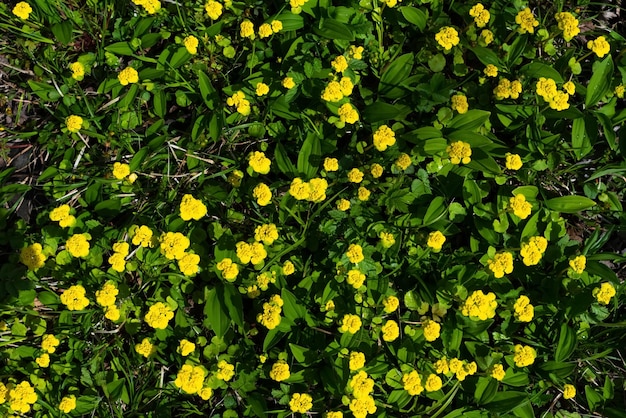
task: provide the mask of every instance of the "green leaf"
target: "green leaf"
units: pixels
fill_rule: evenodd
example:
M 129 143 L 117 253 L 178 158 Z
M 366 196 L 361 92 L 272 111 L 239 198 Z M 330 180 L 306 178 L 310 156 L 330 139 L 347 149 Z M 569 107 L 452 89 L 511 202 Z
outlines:
M 472 48 L 469 48 L 477 57 L 481 62 L 483 64 L 486 66 L 490 64 L 494 65 L 499 68 L 502 68 L 503 66 L 497 54 L 490 49 L 482 47 L 476 47 Z
M 585 392 L 586 398 L 589 408 L 591 412 L 595 411 L 603 402 L 602 396 L 597 392 L 589 385 L 585 385 Z
M 594 201 L 586 197 L 580 196 L 564 196 L 547 200 L 545 203 L 547 207 L 551 210 L 564 213 L 576 213 L 583 210 L 590 208 L 596 205 Z
M 275 20 L 282 22 L 283 27 L 283 31 L 295 31 L 304 28 L 304 20 L 302 16 L 297 14 L 292 13 L 290 12 L 284 12 L 276 17 Z
M 388 66 L 381 76 L 378 90 L 380 95 L 390 98 L 395 99 L 399 98 L 409 93 L 409 90 L 400 86 L 402 82 L 409 77 L 415 63 L 414 54 L 408 53 L 397 58 L 392 62 Z
M 485 404 L 489 402 L 493 399 L 497 392 L 498 386 L 498 382 L 496 379 L 489 377 L 480 377 L 477 382 L 475 390 L 474 397 L 479 405 Z
M 141 166 L 149 151 L 149 148 L 145 147 L 143 147 L 138 150 L 133 157 L 129 163 L 129 167 L 131 172 L 138 171 Z
M 593 66 L 592 75 L 588 85 L 585 100 L 585 107 L 588 108 L 597 104 L 605 95 L 610 89 L 613 78 L 614 66 L 612 56 L 608 55 L 605 59 L 600 62 L 595 62 Z
M 198 81 L 201 95 L 204 102 L 211 111 L 215 108 L 216 91 L 212 85 L 210 80 L 208 76 L 202 71 L 198 71 Z
M 306 308 L 299 303 L 294 294 L 285 288 L 281 289 L 281 297 L 284 303 L 283 307 L 284 317 L 292 321 L 298 318 L 303 318 L 306 314 Z
M 223 306 L 226 307 L 228 314 L 233 323 L 243 330 L 244 329 L 243 306 L 241 295 L 233 285 L 229 283 L 226 283 L 222 286 L 217 286 L 218 294 L 224 302 Z
M 365 121 L 373 123 L 384 121 L 392 119 L 397 120 L 403 120 L 412 110 L 409 106 L 401 105 L 394 105 L 380 101 L 376 101 L 364 109 L 362 114 Z
M 127 42 L 118 42 L 107 46 L 104 48 L 106 52 L 107 51 L 117 55 L 123 55 L 130 56 L 134 55 L 134 51 L 130 44 Z
M 303 365 L 307 365 L 308 364 L 307 357 L 311 350 L 305 347 L 291 343 L 289 343 L 289 346 L 294 357 L 299 363 Z
M 559 362 L 563 361 L 570 357 L 570 356 L 576 348 L 577 342 L 576 332 L 565 323 L 561 325 L 558 342 L 555 354 L 555 360 Z
M 520 406 L 528 401 L 528 397 L 526 393 L 523 392 L 509 391 L 497 393 L 493 398 L 492 401 L 486 404 L 484 407 L 493 413 L 505 413 L 510 412 L 514 410 Z
M 531 78 L 538 78 L 542 77 L 554 79 L 558 83 L 563 83 L 563 79 L 560 73 L 551 66 L 538 62 L 532 62 L 522 67 L 519 72 Z
M 96 205 L 94 209 L 95 212 L 104 217 L 112 217 L 116 215 L 120 212 L 121 206 L 121 201 L 118 199 L 109 199 L 101 202 Z
M 444 198 L 440 196 L 436 196 L 431 202 L 427 210 L 423 220 L 423 225 L 426 226 L 436 222 L 444 218 L 446 213 L 447 209 Z
M 167 107 L 166 94 L 164 90 L 160 89 L 153 91 L 153 104 L 155 114 L 160 118 L 164 118 L 167 111 Z
M 349 26 L 334 19 L 327 18 L 321 20 L 319 26 L 314 26 L 313 30 L 316 34 L 329 39 L 338 40 L 354 41 L 354 35 L 352 31 Z
M 425 28 L 427 23 L 428 17 L 428 12 L 425 10 L 420 8 L 420 9 L 410 6 L 404 6 L 397 8 L 402 14 L 405 19 L 410 23 L 415 24 L 421 33 Z
M 468 111 L 464 114 L 458 114 L 447 124 L 447 128 L 458 130 L 474 130 L 480 127 L 490 118 L 491 112 L 477 109 L 473 109 Z
M 59 42 L 66 45 L 72 41 L 72 25 L 70 21 L 66 20 L 55 24 L 50 28 L 53 34 Z
M 305 176 L 308 179 L 314 176 L 317 172 L 321 159 L 321 141 L 315 133 L 310 133 L 305 140 L 298 155 L 297 168 L 298 172 Z
M 293 164 L 289 158 L 285 149 L 281 143 L 277 143 L 274 152 L 274 158 L 280 171 L 284 174 L 291 176 L 295 176 L 296 172 L 296 169 Z
M 218 338 L 222 338 L 226 333 L 230 325 L 230 321 L 226 310 L 222 304 L 218 295 L 217 290 L 214 288 L 207 291 L 206 296 L 206 300 L 204 309 L 204 313 L 206 317 L 205 321 L 205 325 L 213 330 L 216 334 Z
M 506 60 L 509 67 L 513 66 L 515 62 L 525 50 L 527 43 L 528 37 L 524 36 L 518 36 L 513 42 L 506 56 Z
M 577 367 L 577 363 L 569 363 L 553 361 L 547 361 L 539 366 L 539 370 L 540 369 L 546 372 L 555 374 L 558 378 L 564 378 L 572 374 Z
M 177 68 L 181 66 L 188 61 L 192 57 L 186 49 L 185 47 L 179 47 L 171 56 L 169 59 L 169 65 L 173 68 Z

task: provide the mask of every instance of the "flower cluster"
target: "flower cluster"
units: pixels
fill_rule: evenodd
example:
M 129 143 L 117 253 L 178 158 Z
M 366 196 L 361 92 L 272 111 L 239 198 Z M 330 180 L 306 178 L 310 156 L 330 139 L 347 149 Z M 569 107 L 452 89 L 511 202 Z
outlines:
M 148 14 L 153 14 L 157 13 L 160 9 L 161 8 L 161 4 L 159 0 L 132 0 L 133 3 L 139 6 L 142 6 Z
M 264 247 L 260 242 L 248 243 L 241 241 L 236 244 L 236 252 L 237 256 L 242 264 L 247 264 L 251 262 L 253 265 L 257 265 L 261 263 L 267 256 L 267 252 Z
M 186 250 L 190 245 L 190 240 L 185 236 L 181 233 L 177 232 L 168 232 L 163 234 L 160 238 L 160 249 L 161 253 L 169 260 L 179 260 L 183 258 L 186 254 Z
M 312 402 L 312 398 L 310 395 L 303 393 L 294 393 L 290 399 L 289 404 L 291 411 L 303 414 L 307 413 L 313 406 Z
M 468 143 L 461 141 L 457 141 L 452 143 L 446 147 L 446 151 L 450 159 L 451 163 L 457 165 L 461 163 L 467 164 L 471 161 L 471 157 L 472 153 L 470 145 Z
M 351 285 L 356 289 L 359 289 L 363 284 L 367 276 L 358 270 L 354 269 L 348 271 L 347 276 L 347 283 Z
M 264 23 L 260 25 L 258 33 L 261 39 L 266 38 L 274 34 L 279 32 L 283 29 L 283 25 L 281 21 L 277 20 L 274 20 L 270 23 Z
M 129 254 L 130 247 L 128 243 L 124 242 L 119 242 L 114 244 L 113 244 L 112 248 L 114 252 L 109 258 L 108 261 L 111 265 L 112 269 L 116 271 L 121 273 L 125 270 L 126 262 L 126 258 Z
M 132 245 L 139 245 L 143 247 L 153 247 L 153 232 L 147 225 L 141 225 L 143 226 L 131 228 L 132 236 Z
M 456 111 L 460 114 L 466 114 L 469 108 L 467 98 L 465 95 L 459 94 L 457 94 L 451 97 L 451 108 Z
M 489 371 L 490 372 L 490 376 L 499 381 L 502 381 L 504 378 L 506 373 L 502 364 L 498 363 L 493 365 L 492 365 Z
M 198 39 L 194 36 L 192 35 L 188 35 L 190 36 L 185 37 L 182 42 L 184 46 L 189 54 L 193 55 L 197 54 L 197 50 L 199 43 Z
M 522 10 L 517 14 L 515 18 L 515 22 L 520 26 L 518 29 L 519 33 L 523 34 L 526 33 L 534 33 L 534 28 L 538 26 L 539 22 L 535 18 L 530 8 L 526 7 L 526 8 Z
M 531 213 L 532 208 L 532 204 L 526 201 L 526 196 L 522 194 L 518 194 L 510 198 L 508 206 L 508 210 L 513 212 L 514 215 L 522 219 L 526 219 Z
M 269 373 L 269 377 L 273 380 L 279 382 L 288 379 L 290 376 L 290 371 L 289 366 L 285 360 L 280 360 L 274 363 Z
M 253 196 L 257 201 L 258 206 L 268 206 L 271 201 L 272 197 L 272 193 L 270 188 L 264 183 L 259 183 L 253 190 Z
M 441 330 L 441 325 L 437 322 L 430 319 L 426 319 L 422 321 L 422 326 L 425 340 L 431 342 L 436 340 L 439 338 Z
M 519 80 L 515 80 L 511 81 L 505 78 L 499 79 L 499 84 L 494 88 L 493 92 L 497 99 L 500 100 L 511 98 L 512 99 L 518 99 L 522 91 L 522 85 Z
M 289 191 L 289 192 L 296 200 L 305 200 L 316 203 L 323 202 L 326 198 L 326 193 L 328 186 L 327 180 L 322 178 L 314 178 L 305 183 L 301 178 L 297 177 L 292 180 Z
M 520 169 L 521 168 L 523 164 L 520 155 L 516 154 L 508 153 L 508 151 L 505 155 L 505 165 L 507 169 L 516 171 Z
M 179 344 L 177 351 L 181 354 L 181 356 L 185 357 L 189 355 L 195 351 L 196 347 L 196 345 L 192 342 L 191 342 L 186 339 L 182 339 Z
M 85 72 L 85 68 L 83 64 L 79 62 L 74 62 L 69 65 L 70 72 L 71 70 L 72 72 L 72 78 L 78 81 L 82 81 L 84 78 Z
M 117 321 L 120 317 L 120 313 L 119 309 L 115 306 L 116 300 L 116 296 L 118 295 L 119 291 L 115 284 L 111 282 L 106 282 L 100 290 L 96 291 L 96 299 L 97 303 L 105 309 L 105 317 L 113 321 Z
M 612 297 L 616 295 L 616 291 L 613 285 L 609 282 L 603 282 L 600 287 L 594 288 L 592 294 L 597 300 L 600 304 L 608 305 Z
M 20 256 L 20 262 L 26 266 L 30 271 L 35 271 L 44 266 L 47 256 L 43 252 L 42 244 L 36 243 L 25 247 L 21 249 Z
M 115 162 L 113 166 L 112 174 L 116 179 L 120 180 L 124 179 L 130 175 L 131 171 L 130 172 L 130 167 L 128 164 L 117 162 Z
M 182 199 L 180 206 L 180 216 L 184 221 L 188 221 L 192 219 L 199 220 L 207 214 L 207 208 L 201 200 L 195 198 L 190 194 L 185 194 Z
M 587 48 L 592 50 L 600 59 L 610 52 L 610 44 L 606 40 L 605 36 L 600 36 L 594 40 L 589 40 L 587 44 Z
M 220 380 L 227 381 L 231 380 L 235 374 L 234 369 L 234 365 L 229 363 L 225 360 L 220 360 L 217 365 L 218 370 L 217 371 L 215 377 Z
M 148 338 L 144 338 L 141 343 L 135 345 L 135 351 L 139 354 L 147 358 L 156 353 L 156 348 L 151 342 Z
M 559 111 L 564 110 L 569 108 L 569 95 L 568 91 L 559 91 L 554 80 L 550 78 L 540 77 L 536 85 L 536 93 L 540 96 L 549 104 L 551 108 Z M 571 86 L 568 85 L 567 88 L 571 90 Z
M 395 132 L 390 128 L 386 125 L 381 125 L 376 131 L 373 135 L 373 143 L 376 149 L 381 152 L 386 150 L 389 146 L 393 146 L 396 141 L 395 136 Z
M 209 0 L 205 5 L 205 10 L 210 19 L 215 20 L 216 20 L 222 15 L 223 11 L 223 5 L 218 1 L 213 0 Z
M 131 67 L 125 67 L 118 75 L 118 80 L 121 85 L 125 85 L 137 83 L 139 82 L 139 76 L 137 70 Z
M 346 253 L 346 255 L 351 263 L 356 264 L 357 264 L 364 260 L 363 250 L 361 246 L 357 244 L 350 244 Z
M 353 398 L 350 402 L 349 407 L 355 417 L 363 418 L 368 414 L 372 414 L 376 412 L 375 402 L 371 394 L 374 388 L 374 380 L 368 377 L 367 373 L 361 370 L 354 375 L 348 382 L 348 391 L 352 394 Z
M 481 28 L 487 25 L 490 19 L 490 14 L 488 10 L 484 8 L 484 6 L 480 3 L 478 3 L 472 7 L 469 12 L 470 16 L 474 17 L 474 21 L 477 27 Z
M 396 311 L 398 309 L 400 301 L 399 300 L 396 296 L 391 295 L 386 297 L 385 297 L 382 302 L 384 307 L 384 311 L 387 313 L 392 313 Z
M 22 19 L 27 20 L 31 12 L 33 11 L 31 7 L 27 2 L 21 1 L 16 4 L 12 10 L 12 13 L 16 16 Z
M 440 252 L 446 240 L 445 236 L 442 232 L 438 231 L 434 231 L 429 233 L 427 240 L 427 246 L 433 250 L 433 252 Z
M 487 265 L 490 270 L 494 273 L 494 278 L 502 278 L 506 274 L 512 273 L 513 269 L 513 255 L 509 252 L 502 252 L 494 255 L 492 259 L 487 260 Z
M 497 305 L 495 293 L 489 292 L 488 294 L 484 294 L 482 290 L 475 291 L 461 304 L 460 309 L 462 315 L 472 318 L 477 318 L 481 320 L 486 320 L 495 316 L 495 312 Z
M 458 35 L 458 31 L 454 28 L 445 26 L 440 29 L 440 31 L 435 35 L 435 39 L 439 45 L 447 51 L 448 51 L 454 46 L 458 45 L 460 39 Z
M 63 228 L 70 227 L 74 226 L 76 222 L 76 218 L 71 214 L 71 209 L 69 205 L 65 204 L 54 209 L 50 212 L 49 216 L 51 221 L 59 222 L 59 226 Z
M 520 254 L 523 258 L 523 262 L 525 266 L 530 266 L 538 264 L 541 259 L 547 248 L 548 242 L 545 237 L 539 236 L 536 236 L 529 238 L 527 242 L 522 243 L 521 247 Z
M 360 330 L 362 323 L 360 317 L 356 315 L 352 314 L 345 314 L 342 319 L 341 326 L 338 330 L 342 333 L 347 333 L 354 334 Z
M 349 353 L 349 367 L 350 371 L 356 371 L 364 367 L 366 359 L 364 353 L 360 352 L 353 352 L 355 351 Z
M 248 159 L 249 165 L 254 172 L 261 174 L 265 174 L 269 173 L 271 164 L 271 160 L 266 157 L 265 153 L 258 151 L 253 151 L 250 155 Z
M 144 318 L 147 324 L 151 327 L 155 329 L 163 329 L 167 328 L 169 321 L 174 317 L 174 313 L 171 307 L 162 302 L 156 302 L 155 304 L 151 305 L 149 309 Z
M 229 258 L 225 258 L 216 264 L 217 269 L 221 272 L 223 278 L 230 282 L 234 281 L 238 275 L 239 271 L 238 265 L 232 261 L 233 260 Z
M 400 171 L 403 171 L 410 167 L 412 163 L 412 159 L 409 155 L 405 153 L 401 153 L 398 157 L 394 164 Z
M 563 31 L 563 36 L 566 41 L 570 41 L 573 37 L 579 34 L 580 30 L 578 26 L 579 24 L 578 20 L 569 12 L 560 12 L 555 15 L 558 25 L 559 30 Z
M 83 123 L 83 121 L 82 117 L 75 115 L 69 115 L 65 120 L 66 126 L 69 132 L 74 133 L 75 133 L 79 132 L 82 127 Z
M 323 91 L 321 97 L 324 101 L 331 102 L 336 102 L 340 101 L 345 97 L 351 96 L 354 86 L 352 80 L 348 77 L 344 76 L 338 81 L 333 80 L 329 82 Z
M 89 301 L 86 297 L 86 292 L 85 288 L 81 285 L 73 285 L 67 289 L 61 294 L 60 299 L 63 304 L 70 310 L 81 310 L 85 308 L 89 305 Z
M 384 341 L 389 342 L 395 341 L 399 337 L 400 331 L 398 323 L 394 320 L 387 320 L 381 328 L 382 337 Z
M 586 257 L 583 255 L 579 255 L 569 261 L 569 266 L 574 272 L 578 274 L 582 274 L 586 267 Z
M 189 252 L 185 252 L 183 256 L 178 261 L 178 266 L 180 271 L 186 276 L 192 276 L 198 273 L 199 269 L 198 265 L 200 261 L 199 255 Z
M 23 381 L 14 386 L 9 385 L 9 388 L 2 383 L 0 383 L 0 394 L 2 394 L 1 398 L 4 402 L 5 397 L 9 404 L 9 406 L 13 412 L 24 414 L 29 412 L 33 404 L 37 401 L 38 397 L 33 388 L 28 381 Z
M 244 116 L 248 116 L 251 110 L 251 106 L 250 101 L 245 98 L 245 94 L 241 91 L 237 91 L 237 92 L 227 99 L 227 105 L 236 107 L 238 113 Z
M 522 294 L 516 301 L 514 305 L 514 315 L 517 320 L 521 322 L 529 322 L 533 319 L 534 313 L 534 308 L 530 301 L 528 297 Z
M 42 337 L 41 348 L 47 353 L 54 353 L 60 342 L 54 335 L 50 334 L 46 334 Z
M 70 395 L 62 398 L 61 402 L 59 404 L 59 410 L 67 414 L 68 413 L 75 409 L 77 405 L 76 398 L 74 395 Z
M 338 113 L 341 122 L 345 123 L 354 124 L 359 120 L 359 115 L 355 108 L 349 103 L 345 103 L 338 109 Z
M 184 364 L 177 374 L 174 385 L 178 388 L 189 394 L 196 394 L 201 390 L 204 384 L 205 374 L 206 374 L 205 369 L 200 366 L 193 366 L 188 364 Z
M 284 303 L 282 299 L 279 295 L 273 295 L 268 302 L 263 304 L 263 313 L 258 314 L 257 321 L 270 330 L 275 328 L 280 324 L 281 320 L 282 307 Z
M 536 350 L 529 346 L 525 346 L 520 344 L 516 344 L 514 348 L 514 357 L 513 359 L 517 367 L 523 367 L 531 365 L 534 363 L 536 356 Z

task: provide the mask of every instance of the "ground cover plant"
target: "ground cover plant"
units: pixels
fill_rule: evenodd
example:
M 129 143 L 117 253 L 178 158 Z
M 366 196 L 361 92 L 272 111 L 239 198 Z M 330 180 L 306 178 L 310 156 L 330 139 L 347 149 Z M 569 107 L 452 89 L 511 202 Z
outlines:
M 32 0 L 0 4 L 0 73 L 3 113 L 0 129 L 0 246 L 0 412 L 1 416 L 211 417 L 535 417 L 624 416 L 626 387 L 624 285 L 626 112 L 624 104 L 626 65 L 621 8 L 589 2 L 447 2 L 436 0 L 286 1 Z

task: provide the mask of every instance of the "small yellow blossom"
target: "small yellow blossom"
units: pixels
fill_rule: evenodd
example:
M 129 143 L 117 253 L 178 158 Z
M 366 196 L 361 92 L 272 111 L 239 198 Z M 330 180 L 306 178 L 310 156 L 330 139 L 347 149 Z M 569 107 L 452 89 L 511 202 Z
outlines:
M 395 340 L 399 337 L 400 332 L 399 327 L 397 322 L 393 320 L 389 320 L 381 327 L 382 336 L 383 340 L 387 342 L 391 342 Z
M 365 274 L 364 274 L 358 270 L 354 269 L 351 270 L 347 272 L 347 283 L 351 285 L 356 289 L 359 289 L 363 284 L 366 278 Z
M 395 132 L 391 128 L 386 125 L 381 125 L 376 131 L 373 135 L 373 143 L 376 149 L 381 152 L 386 150 L 389 146 L 393 146 L 396 142 L 395 136 Z
M 425 339 L 430 342 L 437 340 L 440 336 L 441 326 L 440 324 L 430 319 L 425 319 L 427 320 L 422 321 L 422 326 Z
M 339 332 L 343 333 L 347 332 L 351 334 L 355 334 L 361 327 L 362 323 L 360 317 L 356 315 L 351 314 L 347 314 L 342 317 L 341 327 L 339 328 Z
M 324 168 L 325 171 L 330 172 L 334 172 L 338 170 L 339 168 L 338 160 L 335 158 L 326 157 L 323 164 Z
M 441 28 L 439 32 L 435 35 L 435 39 L 439 45 L 447 51 L 451 49 L 454 46 L 458 45 L 460 39 L 457 30 L 451 27 L 446 26 Z
M 365 363 L 365 357 L 364 353 L 360 352 L 356 352 L 352 351 L 354 352 L 350 352 L 349 359 L 349 369 L 352 371 L 356 371 L 364 367 Z
M 547 248 L 548 242 L 544 237 L 540 236 L 536 236 L 529 238 L 527 242 L 522 243 L 520 253 L 523 259 L 523 263 L 527 266 L 530 266 L 538 264 Z
M 576 94 L 575 93 L 575 89 L 576 89 L 575 85 L 572 81 L 568 81 L 563 84 L 563 88 L 567 94 L 572 95 Z
M 269 173 L 271 165 L 271 159 L 267 158 L 264 152 L 255 151 L 250 154 L 248 161 L 249 165 L 254 172 L 261 174 L 265 174 Z
M 185 256 L 185 250 L 190 246 L 190 241 L 187 237 L 182 234 L 178 232 L 167 232 L 161 236 L 160 241 L 160 248 L 161 254 L 165 255 L 168 260 L 172 260 L 174 259 L 179 260 Z
M 269 87 L 267 84 L 260 82 L 256 84 L 255 92 L 257 96 L 263 96 L 269 93 Z
M 96 300 L 99 305 L 103 307 L 107 307 L 115 304 L 116 298 L 119 292 L 119 291 L 113 282 L 106 282 L 100 290 L 96 291 Z
M 76 408 L 77 404 L 75 395 L 70 395 L 68 396 L 63 397 L 59 405 L 59 410 L 66 414 L 72 411 Z
M 348 67 L 348 63 L 346 59 L 343 55 L 340 55 L 335 58 L 331 63 L 332 68 L 337 72 L 339 73 L 343 73 Z
M 515 22 L 520 26 L 518 30 L 521 34 L 528 33 L 534 33 L 534 28 L 538 26 L 539 22 L 535 18 L 531 10 L 527 7 L 518 13 L 515 18 Z
M 50 363 L 50 357 L 48 353 L 44 353 L 34 359 L 36 360 L 35 361 L 39 367 L 45 368 L 49 367 Z M 2 402 L 1 396 L 0 395 L 0 405 Z
M 483 71 L 484 74 L 488 77 L 497 77 L 498 73 L 498 68 L 494 65 L 492 64 L 488 64 Z
M 276 33 L 281 32 L 279 31 L 283 30 L 283 25 L 281 21 L 277 20 L 273 20 L 271 23 L 271 27 L 273 32 Z
M 494 278 L 502 278 L 506 274 L 512 273 L 513 269 L 513 256 L 510 252 L 506 252 L 496 253 L 492 259 L 487 260 L 487 265 L 490 270 L 494 273 Z
M 578 20 L 569 12 L 561 12 L 554 15 L 558 23 L 558 28 L 563 31 L 563 36 L 566 41 L 569 41 L 580 32 Z
M 451 97 L 451 108 L 456 111 L 460 114 L 466 114 L 469 108 L 467 99 L 466 95 L 458 94 Z
M 193 366 L 185 363 L 178 372 L 174 384 L 178 388 L 182 389 L 185 393 L 192 394 L 198 393 L 203 388 L 205 377 L 205 370 L 199 366 Z
M 288 261 L 285 261 L 282 267 L 282 273 L 286 276 L 288 276 L 294 273 L 295 271 L 295 267 L 293 263 L 291 261 L 287 260 Z
M 340 117 L 340 121 L 351 124 L 355 124 L 359 119 L 359 115 L 355 108 L 349 103 L 345 103 L 338 109 L 338 113 Z
M 294 393 L 291 398 L 289 402 L 290 410 L 293 412 L 304 414 L 308 412 L 313 406 L 312 402 L 312 398 L 310 395 L 302 393 Z
M 125 69 L 121 71 L 118 75 L 118 79 L 121 85 L 126 85 L 136 83 L 140 80 L 139 79 L 138 73 L 134 68 L 130 67 L 126 67 Z
M 351 45 L 348 52 L 349 56 L 353 59 L 357 60 L 361 60 L 364 49 L 364 47 L 363 46 L 359 46 Z
M 240 36 L 243 38 L 247 38 L 254 39 L 255 36 L 254 31 L 254 26 L 252 22 L 248 20 L 244 20 L 240 25 Z
M 89 254 L 90 245 L 88 239 L 89 239 L 87 234 L 73 234 L 66 242 L 66 248 L 69 253 L 74 257 L 78 257 L 83 258 L 87 257 Z
M 565 384 L 563 390 L 563 399 L 571 399 L 575 397 L 576 395 L 576 387 L 570 384 Z
M 288 379 L 290 376 L 290 372 L 289 365 L 284 360 L 280 360 L 273 364 L 272 368 L 269 373 L 269 377 L 273 380 L 279 382 Z
M 156 353 L 156 347 L 152 344 L 148 338 L 144 338 L 141 343 L 135 345 L 135 351 L 139 354 L 147 358 L 151 356 L 152 354 Z
M 495 310 L 497 306 L 496 297 L 494 293 L 490 292 L 485 295 L 480 289 L 472 293 L 462 304 L 460 307 L 461 313 L 465 316 L 478 318 L 481 320 L 486 320 L 495 317 Z
M 293 78 L 291 77 L 285 77 L 282 81 L 282 86 L 287 89 L 292 89 L 294 86 L 295 88 L 295 82 Z
M 522 219 L 526 219 L 531 213 L 532 208 L 532 204 L 526 201 L 525 195 L 521 194 L 517 194 L 509 200 L 508 210 L 512 211 L 514 215 Z
M 267 23 L 263 23 L 259 28 L 258 32 L 261 39 L 265 38 L 270 37 L 273 33 L 271 25 Z
M 600 286 L 594 289 L 592 293 L 597 300 L 600 304 L 608 305 L 612 297 L 616 295 L 616 291 L 613 285 L 609 282 L 603 282 Z
M 72 72 L 72 78 L 78 81 L 80 81 L 84 79 L 85 72 L 85 68 L 83 64 L 79 62 L 74 62 L 70 64 L 69 68 Z
M 403 374 L 402 381 L 404 390 L 406 390 L 410 396 L 414 396 L 418 395 L 423 392 L 424 389 L 422 385 L 421 378 L 417 371 L 413 370 L 411 372 Z
M 130 167 L 128 164 L 117 162 L 115 162 L 113 166 L 113 172 L 112 170 L 113 175 L 116 179 L 121 180 L 127 177 L 130 173 Z
M 253 190 L 253 196 L 257 201 L 260 206 L 267 206 L 271 202 L 272 194 L 271 189 L 267 185 L 263 183 L 259 183 Z
M 50 334 L 45 334 L 42 339 L 41 347 L 45 352 L 49 353 L 53 353 L 56 351 L 56 347 L 60 344 L 60 342 L 54 335 Z
M 383 175 L 384 169 L 380 164 L 376 163 L 373 163 L 371 167 L 370 172 L 373 178 L 376 179 L 380 178 Z
M 600 59 L 610 52 L 610 44 L 606 40 L 605 36 L 600 36 L 594 40 L 589 40 L 587 44 L 587 48 L 592 50 Z
M 379 234 L 380 241 L 383 248 L 389 248 L 395 244 L 395 240 L 394 235 L 388 232 L 382 231 Z
M 199 43 L 198 39 L 194 36 L 193 35 L 189 35 L 183 39 L 183 44 L 188 52 L 189 54 L 193 55 L 197 54 L 197 50 Z
M 174 313 L 171 307 L 162 302 L 158 302 L 152 305 L 151 305 L 144 319 L 149 326 L 155 329 L 163 329 L 167 328 L 169 321 L 174 317 Z
M 364 174 L 362 171 L 357 168 L 353 168 L 348 172 L 347 176 L 349 181 L 353 183 L 359 183 L 363 180 Z
M 471 161 L 471 157 L 472 153 L 470 145 L 468 143 L 461 141 L 457 141 L 452 143 L 446 147 L 446 151 L 450 159 L 451 163 L 457 165 L 461 163 L 467 164 Z
M 89 300 L 85 296 L 86 292 L 85 288 L 81 285 L 73 285 L 62 293 L 60 297 L 61 302 L 70 310 L 81 310 L 85 308 L 89 305 Z
M 361 246 L 357 244 L 350 244 L 346 253 L 346 255 L 351 263 L 356 264 L 357 264 L 364 260 L 364 258 L 363 251 Z
M 223 11 L 223 6 L 219 1 L 209 0 L 205 5 L 205 10 L 207 14 L 212 20 L 216 20 L 222 15 Z
M 69 115 L 65 120 L 65 121 L 68 131 L 74 133 L 79 132 L 82 127 L 83 121 L 83 120 L 80 116 L 74 115 Z
M 516 344 L 514 348 L 514 362 L 517 367 L 523 367 L 531 365 L 534 363 L 536 357 L 536 353 L 535 349 L 529 346 L 525 346 L 520 344 Z
M 403 171 L 410 167 L 412 163 L 412 159 L 411 158 L 408 154 L 404 153 L 402 153 L 397 159 L 394 164 L 399 170 Z
M 425 388 L 427 392 L 431 392 L 440 390 L 443 384 L 443 383 L 440 377 L 435 374 L 430 374 L 426 380 L 424 387 Z
M 505 376 L 505 373 L 504 368 L 502 364 L 494 364 L 490 369 L 490 376 L 499 381 L 503 380 Z
M 345 211 L 349 210 L 351 205 L 349 200 L 345 199 L 342 198 L 337 201 L 337 209 L 341 211 Z
M 359 200 L 364 201 L 368 201 L 371 194 L 371 193 L 367 188 L 360 186 L 362 187 L 359 187 L 357 194 Z
M 569 261 L 569 265 L 572 270 L 578 274 L 582 274 L 586 267 L 586 257 L 583 255 L 579 255 Z
M 427 241 L 427 246 L 431 248 L 433 252 L 437 252 L 441 251 L 442 247 L 446 240 L 446 238 L 441 231 L 434 231 L 429 233 Z
M 518 154 L 506 153 L 505 158 L 505 165 L 507 169 L 516 171 L 520 169 L 521 168 L 523 164 L 521 158 Z
M 480 34 L 480 37 L 486 46 L 487 46 L 493 42 L 494 38 L 493 32 L 487 29 L 483 29 Z
M 20 262 L 26 266 L 27 266 L 30 271 L 35 271 L 44 266 L 47 256 L 43 254 L 43 248 L 41 244 L 35 243 L 23 248 L 20 253 Z
M 517 320 L 521 322 L 529 322 L 533 319 L 534 313 L 534 306 L 530 302 L 529 298 L 525 295 L 521 295 L 516 301 L 514 305 L 514 315 Z
M 478 3 L 472 7 L 469 12 L 470 16 L 474 17 L 474 21 L 478 28 L 482 28 L 482 27 L 486 26 L 490 19 L 490 12 L 486 9 L 484 7 L 481 3 Z
M 620 84 L 615 87 L 614 92 L 615 96 L 619 98 L 619 99 L 623 99 L 625 96 L 626 90 L 626 86 L 622 85 L 624 84 Z
M 394 312 L 398 309 L 399 305 L 399 299 L 395 296 L 391 295 L 384 298 L 382 303 L 383 303 L 385 313 L 392 313 Z
M 22 1 L 18 3 L 17 3 L 13 9 L 12 8 L 12 13 L 16 16 L 22 19 L 27 20 L 31 12 L 33 11 L 31 7 L 27 2 Z
M 9 390 L 8 398 L 9 406 L 14 412 L 25 414 L 29 412 L 32 404 L 33 404 L 37 401 L 38 397 L 33 388 L 28 381 L 23 381 Z

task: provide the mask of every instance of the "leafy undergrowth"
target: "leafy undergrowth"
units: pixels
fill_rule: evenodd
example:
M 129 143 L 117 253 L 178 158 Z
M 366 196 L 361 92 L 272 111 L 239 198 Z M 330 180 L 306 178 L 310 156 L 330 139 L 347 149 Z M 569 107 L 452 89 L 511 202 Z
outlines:
M 4 416 L 284 417 L 294 415 L 336 417 L 528 417 L 623 416 L 626 368 L 624 358 L 624 277 L 626 134 L 624 37 L 610 23 L 620 10 L 583 1 L 531 2 L 354 1 L 305 0 L 278 1 L 32 0 L 0 4 L 0 62 L 5 110 L 0 135 L 0 214 L 3 263 L 0 268 L 0 413 Z

